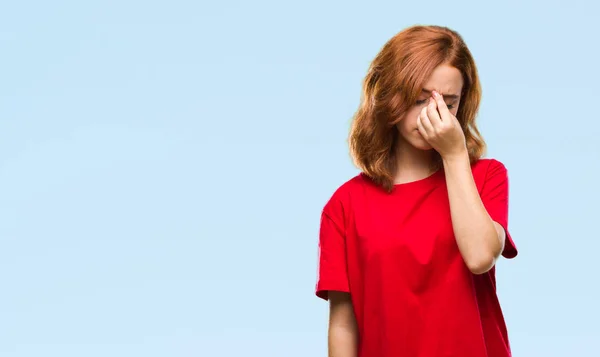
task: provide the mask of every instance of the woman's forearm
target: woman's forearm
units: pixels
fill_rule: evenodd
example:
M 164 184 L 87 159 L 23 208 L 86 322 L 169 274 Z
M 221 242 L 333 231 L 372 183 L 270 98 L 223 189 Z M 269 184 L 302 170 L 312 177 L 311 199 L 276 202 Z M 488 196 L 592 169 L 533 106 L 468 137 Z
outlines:
M 328 343 L 329 357 L 357 357 L 358 341 L 358 334 L 355 328 L 343 326 L 330 326 L 328 338 Z
M 329 357 L 356 357 L 358 346 L 358 330 L 351 297 L 349 293 L 334 291 L 329 291 L 330 307 L 329 325 L 328 336 L 328 345 Z
M 468 155 L 465 151 L 462 155 L 443 159 L 449 199 L 453 229 L 459 250 L 466 264 L 473 273 L 478 274 L 484 273 L 491 269 L 503 248 L 504 241 L 501 237 L 504 233 L 501 227 L 491 219 L 479 195 L 472 173 Z

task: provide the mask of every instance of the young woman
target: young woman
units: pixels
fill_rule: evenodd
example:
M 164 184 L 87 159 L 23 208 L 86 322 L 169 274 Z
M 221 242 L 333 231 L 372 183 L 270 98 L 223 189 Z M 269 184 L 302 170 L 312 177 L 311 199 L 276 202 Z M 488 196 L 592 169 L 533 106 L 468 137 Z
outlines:
M 506 327 L 496 293 L 494 265 L 498 257 L 514 258 L 518 253 L 507 229 L 508 209 L 508 180 L 506 167 L 495 159 L 482 159 L 485 145 L 474 122 L 481 99 L 481 89 L 473 57 L 459 34 L 445 27 L 431 26 L 414 26 L 404 30 L 390 40 L 373 61 L 365 78 L 362 102 L 353 120 L 349 141 L 353 159 L 362 172 L 341 185 L 329 199 L 322 211 L 319 242 L 319 273 L 315 295 L 330 302 L 328 343 L 330 357 L 506 357 L 511 355 Z

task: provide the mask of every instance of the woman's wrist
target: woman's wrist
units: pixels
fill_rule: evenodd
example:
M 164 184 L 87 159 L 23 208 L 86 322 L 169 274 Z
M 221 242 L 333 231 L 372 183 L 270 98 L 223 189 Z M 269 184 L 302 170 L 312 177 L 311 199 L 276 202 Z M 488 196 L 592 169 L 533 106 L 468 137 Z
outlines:
M 470 164 L 470 160 L 468 152 L 466 148 L 464 149 L 452 154 L 442 155 L 442 158 L 443 164 L 446 169 L 450 166 L 454 166 L 458 165 L 462 166 L 466 163 Z

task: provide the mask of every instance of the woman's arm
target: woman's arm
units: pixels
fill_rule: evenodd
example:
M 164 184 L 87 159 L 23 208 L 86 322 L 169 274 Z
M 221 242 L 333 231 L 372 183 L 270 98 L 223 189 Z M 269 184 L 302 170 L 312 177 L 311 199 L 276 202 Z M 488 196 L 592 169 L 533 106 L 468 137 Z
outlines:
M 505 232 L 501 225 L 493 221 L 486 210 L 478 192 L 473 176 L 470 165 L 468 153 L 466 151 L 460 155 L 443 158 L 454 234 L 461 254 L 470 271 L 476 274 L 481 274 L 491 270 L 504 247 L 505 237 Z
M 433 90 L 433 97 L 428 105 L 422 109 L 417 121 L 419 131 L 424 137 L 442 157 L 445 171 L 454 234 L 462 257 L 471 272 L 481 274 L 490 270 L 501 253 L 504 247 L 505 235 L 504 229 L 490 217 L 480 197 L 472 174 L 465 136 L 459 122 L 455 116 L 448 108 L 442 95 Z
M 356 357 L 358 346 L 358 332 L 352 302 L 349 293 L 334 291 L 328 291 L 330 306 L 328 338 L 328 343 L 329 357 Z

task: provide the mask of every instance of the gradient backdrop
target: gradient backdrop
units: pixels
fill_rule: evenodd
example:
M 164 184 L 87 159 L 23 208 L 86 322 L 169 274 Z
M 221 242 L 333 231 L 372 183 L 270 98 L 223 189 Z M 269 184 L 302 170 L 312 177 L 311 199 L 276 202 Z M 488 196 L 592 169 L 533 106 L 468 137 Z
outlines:
M 112 1 L 1 1 L 0 14 L 0 357 L 326 356 L 327 304 L 314 296 L 320 210 L 335 188 L 357 173 L 348 156 L 346 139 L 351 117 L 358 104 L 361 81 L 372 58 L 392 35 L 412 24 L 441 24 L 461 32 L 478 62 L 484 93 L 479 122 L 489 146 L 489 155 L 506 163 L 511 179 L 510 229 L 521 251 L 517 260 L 499 262 L 499 293 L 506 316 L 515 356 L 600 356 L 597 260 L 600 247 L 598 223 L 600 145 L 599 102 L 598 1 L 511 1 L 498 4 L 458 1 L 293 1 Z

